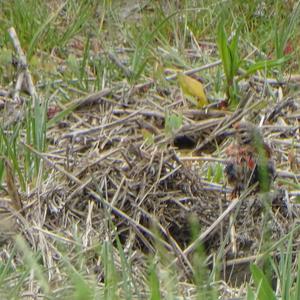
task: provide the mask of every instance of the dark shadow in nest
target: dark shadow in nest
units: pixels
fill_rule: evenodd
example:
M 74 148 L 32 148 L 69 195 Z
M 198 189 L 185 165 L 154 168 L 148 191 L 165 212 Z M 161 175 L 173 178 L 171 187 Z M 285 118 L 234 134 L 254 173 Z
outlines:
M 210 135 L 210 131 L 208 130 L 206 131 L 202 131 L 197 134 L 198 133 L 182 134 L 178 134 L 174 137 L 174 141 L 173 142 L 175 147 L 179 149 L 195 149 L 199 141 L 203 140 L 205 136 L 209 136 Z M 208 143 L 201 149 L 202 151 L 211 153 L 218 149 L 216 145 L 220 145 L 228 136 L 232 135 L 232 132 L 228 131 L 224 131 L 224 132 L 220 134 L 210 143 Z

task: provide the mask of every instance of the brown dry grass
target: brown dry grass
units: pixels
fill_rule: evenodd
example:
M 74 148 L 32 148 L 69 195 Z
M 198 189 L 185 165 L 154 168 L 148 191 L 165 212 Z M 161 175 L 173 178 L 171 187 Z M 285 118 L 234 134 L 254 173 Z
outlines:
M 17 232 L 23 234 L 33 251 L 39 251 L 53 289 L 60 287 L 67 275 L 60 272 L 61 254 L 67 252 L 70 263 L 77 264 L 78 246 L 84 258 L 84 269 L 95 276 L 99 285 L 103 285 L 103 266 L 97 248 L 103 241 L 111 241 L 117 269 L 121 271 L 121 257 L 116 245 L 119 238 L 134 271 L 132 275 L 143 293 L 146 289 L 147 254 L 155 255 L 160 248 L 167 252 L 166 266 L 176 265 L 183 294 L 195 293 L 194 286 L 190 285 L 195 271 L 193 256 L 199 245 L 203 245 L 207 258 L 205 262 L 210 270 L 221 261 L 221 278 L 224 282 L 224 287 L 239 285 L 249 276 L 248 264 L 261 258 L 265 250 L 276 252 L 274 248 L 263 248 L 262 244 L 266 237 L 274 244 L 291 231 L 299 214 L 297 199 L 299 192 L 293 189 L 300 177 L 299 153 L 300 141 L 299 132 L 300 96 L 287 91 L 288 97 L 281 96 L 294 84 L 298 84 L 298 78 L 287 78 L 279 84 L 276 80 L 254 76 L 245 82 L 240 106 L 233 112 L 216 105 L 203 109 L 195 109 L 186 102 L 176 85 L 163 87 L 152 79 L 143 84 L 133 86 L 123 81 L 110 83 L 110 87 L 74 100 L 68 104 L 57 103 L 48 111 L 49 115 L 66 112 L 66 117 L 52 125 L 47 131 L 47 152 L 41 153 L 29 145 L 23 145 L 43 161 L 44 173 L 37 180 L 37 187 L 22 195 L 22 210 L 20 214 L 11 209 L 15 223 L 10 227 L 18 226 Z M 230 190 L 222 176 L 220 182 L 216 183 L 207 175 L 209 168 L 226 161 L 224 150 L 233 138 L 231 125 L 244 118 L 261 126 L 265 138 L 273 147 L 278 177 L 271 192 L 266 195 L 257 194 L 247 190 L 237 199 L 230 201 L 229 196 Z M 183 125 L 171 134 L 165 131 L 166 111 L 183 117 Z M 2 253 L 10 253 L 14 243 L 10 234 L 2 249 Z M 19 111 L 19 104 L 10 103 L 9 111 Z M 200 228 L 196 236 L 192 234 L 193 227 Z M 216 66 L 209 64 L 202 69 L 210 70 Z M 111 61 L 124 71 L 118 60 Z M 18 266 L 20 257 L 16 256 L 12 258 Z M 3 197 L 7 197 L 7 193 L 3 191 Z M 186 144 L 188 138 L 189 144 L 188 151 Z

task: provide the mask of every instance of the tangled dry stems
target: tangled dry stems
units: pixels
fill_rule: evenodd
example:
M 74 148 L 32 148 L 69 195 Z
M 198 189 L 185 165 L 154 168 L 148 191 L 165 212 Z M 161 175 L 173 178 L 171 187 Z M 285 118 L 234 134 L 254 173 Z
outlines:
M 248 118 L 259 114 L 251 104 L 232 113 L 219 110 L 195 111 L 188 109 L 182 100 L 175 105 L 172 96 L 163 98 L 151 90 L 141 94 L 128 94 L 125 105 L 122 98 L 118 104 L 112 104 L 100 95 L 93 103 L 82 104 L 67 118 L 46 133 L 49 144 L 47 154 L 30 149 L 43 160 L 47 176 L 43 177 L 38 188 L 23 198 L 24 214 L 19 230 L 24 234 L 33 248 L 40 250 L 50 278 L 55 281 L 64 274 L 58 276 L 61 253 L 59 245 L 64 244 L 72 260 L 75 256 L 79 243 L 84 253 L 94 253 L 86 258 L 86 268 L 89 274 L 96 274 L 99 281 L 103 280 L 101 257 L 97 257 L 92 250 L 100 243 L 109 240 L 115 243 L 118 236 L 136 271 L 134 275 L 142 287 L 145 279 L 145 265 L 144 254 L 156 254 L 158 244 L 172 257 L 168 263 L 177 262 L 184 283 L 194 272 L 191 260 L 195 247 L 189 248 L 195 239 L 205 245 L 208 265 L 212 266 L 214 256 L 228 263 L 228 270 L 223 269 L 226 280 L 232 275 L 232 266 L 238 268 L 260 254 L 260 245 L 264 235 L 261 229 L 266 222 L 266 208 L 269 212 L 270 240 L 278 240 L 290 231 L 298 214 L 298 210 L 285 188 L 267 195 L 245 194 L 228 210 L 232 204 L 223 186 L 206 180 L 209 158 L 217 160 L 230 139 L 230 125 L 247 113 Z M 259 115 L 269 123 L 264 128 L 265 137 L 273 144 L 278 165 L 287 166 L 289 162 L 287 155 L 294 134 L 299 131 L 298 123 L 299 99 L 288 99 L 274 104 Z M 184 125 L 172 135 L 165 134 L 164 125 L 165 110 L 183 114 Z M 198 156 L 185 160 L 183 151 L 179 150 L 181 138 L 188 136 L 194 141 Z M 203 235 L 199 240 L 192 235 L 192 227 L 196 223 Z M 153 143 L 146 142 L 143 129 L 153 134 Z M 292 106 L 294 118 L 282 111 Z M 278 125 L 280 118 L 286 117 L 286 128 Z M 119 254 L 115 248 L 114 253 L 116 262 L 120 261 Z M 300 143 L 294 135 L 296 147 Z M 219 149 L 214 151 L 217 140 Z M 119 95 L 110 95 L 113 100 Z M 283 135 L 287 138 L 278 142 Z M 202 156 L 203 160 L 196 160 Z
M 120 254 L 116 246 L 119 239 L 134 271 L 133 276 L 143 291 L 146 287 L 146 254 L 157 255 L 157 249 L 164 249 L 170 258 L 166 265 L 178 265 L 184 294 L 192 288 L 187 284 L 194 272 L 192 257 L 199 243 L 204 245 L 207 265 L 212 268 L 215 260 L 223 261 L 223 279 L 232 283 L 243 281 L 244 277 L 249 275 L 247 265 L 261 254 L 261 244 L 266 235 L 265 228 L 271 241 L 277 241 L 290 232 L 298 215 L 298 209 L 295 199 L 297 192 L 290 192 L 284 185 L 279 189 L 279 178 L 299 178 L 299 117 L 300 105 L 299 96 L 275 101 L 264 91 L 261 81 L 254 77 L 249 85 L 238 108 L 234 113 L 211 106 L 207 109 L 197 110 L 190 107 L 181 96 L 177 86 L 163 91 L 153 80 L 133 88 L 119 83 L 116 89 L 107 89 L 74 101 L 63 109 L 73 111 L 68 117 L 57 123 L 47 131 L 48 148 L 46 153 L 41 153 L 27 144 L 22 145 L 39 157 L 45 166 L 37 188 L 23 196 L 23 216 L 10 209 L 10 215 L 18 224 L 18 229 L 28 241 L 32 248 L 40 251 L 50 279 L 55 287 L 67 275 L 61 271 L 62 256 L 67 253 L 71 264 L 79 255 L 85 255 L 86 274 L 93 274 L 101 285 L 104 277 L 102 257 L 96 250 L 98 246 L 110 240 L 114 246 L 113 253 L 117 267 L 121 271 Z M 263 195 L 254 194 L 248 191 L 232 202 L 228 196 L 230 189 L 225 186 L 225 182 L 217 183 L 207 178 L 209 167 L 226 159 L 223 152 L 231 137 L 231 125 L 245 116 L 255 123 L 263 123 L 264 136 L 272 145 L 277 166 L 278 178 L 273 192 Z M 166 112 L 182 115 L 183 125 L 172 133 L 165 131 Z M 246 264 L 245 272 L 237 278 L 231 275 L 237 270 L 241 271 Z M 273 83 L 273 94 L 282 88 Z M 193 227 L 199 228 L 198 236 L 193 236 Z M 9 250 L 14 242 L 10 240 L 5 243 Z M 18 105 L 13 103 L 13 110 L 19 110 Z M 187 146 L 193 149 L 186 154 Z

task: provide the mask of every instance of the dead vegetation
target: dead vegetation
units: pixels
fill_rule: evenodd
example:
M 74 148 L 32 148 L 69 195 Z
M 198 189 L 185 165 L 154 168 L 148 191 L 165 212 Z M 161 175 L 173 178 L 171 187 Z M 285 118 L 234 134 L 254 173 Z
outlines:
M 274 242 L 288 233 L 294 225 L 294 220 L 298 215 L 293 192 L 289 194 L 285 186 L 278 187 L 280 178 L 295 175 L 286 168 L 284 173 L 279 166 L 297 165 L 298 154 L 291 160 L 288 153 L 294 139 L 295 153 L 298 153 L 298 126 L 299 99 L 283 99 L 266 110 L 258 112 L 251 104 L 233 113 L 218 110 L 188 111 L 182 99 L 172 106 L 172 112 L 184 114 L 184 125 L 171 136 L 166 135 L 164 129 L 164 112 L 175 100 L 158 96 L 155 90 L 150 90 L 145 93 L 134 94 L 129 91 L 121 97 L 117 94 L 110 94 L 111 101 L 99 94 L 92 103 L 83 104 L 71 113 L 69 117 L 47 131 L 48 153 L 40 153 L 31 148 L 43 161 L 48 175 L 40 183 L 37 189 L 23 199 L 24 224 L 20 225 L 20 232 L 29 236 L 28 240 L 33 248 L 41 250 L 44 262 L 55 279 L 57 253 L 55 244 L 57 240 L 64 240 L 71 252 L 75 242 L 70 238 L 75 223 L 83 248 L 87 251 L 108 237 L 114 241 L 117 235 L 128 253 L 155 253 L 157 243 L 165 248 L 183 272 L 182 280 L 188 280 L 194 271 L 190 259 L 198 243 L 203 243 L 208 257 L 207 264 L 212 265 L 215 255 L 224 263 L 224 269 L 236 268 L 255 259 L 260 253 L 260 244 L 265 233 L 261 229 L 266 221 L 265 215 L 268 208 L 270 239 Z M 272 195 L 251 195 L 247 193 L 232 202 L 228 196 L 229 189 L 205 179 L 209 160 L 226 159 L 221 152 L 230 138 L 230 125 L 246 114 L 251 115 L 257 115 L 265 121 L 263 127 L 265 134 L 275 150 L 279 175 Z M 180 149 L 180 136 L 188 136 L 191 134 L 197 142 L 197 154 L 186 158 Z M 95 258 L 87 259 L 87 268 L 97 274 L 101 268 L 101 261 L 94 265 Z M 284 103 L 292 103 L 293 113 L 287 113 L 278 108 Z M 197 223 L 200 229 L 199 236 L 193 238 L 191 231 L 192 222 Z M 143 129 L 154 134 L 154 140 L 151 144 L 143 135 Z M 139 267 L 135 275 L 141 279 Z M 214 152 L 217 140 L 219 150 Z M 276 125 L 284 121 L 286 126 Z M 205 145 L 206 153 L 200 152 Z M 173 146 L 176 139 L 177 147 Z
M 274 245 L 293 230 L 299 214 L 297 199 L 299 192 L 290 187 L 297 186 L 300 175 L 299 136 L 300 100 L 298 93 L 287 98 L 281 96 L 289 87 L 289 78 L 280 83 L 271 79 L 251 77 L 248 81 L 239 106 L 234 112 L 221 108 L 220 102 L 200 110 L 189 107 L 176 86 L 162 89 L 159 83 L 153 81 L 133 87 L 126 83 L 115 83 L 115 88 L 110 88 L 72 101 L 66 108 L 54 103 L 48 110 L 49 120 L 65 112 L 66 116 L 51 125 L 47 132 L 47 151 L 42 153 L 23 141 L 23 146 L 43 161 L 44 170 L 38 178 L 36 188 L 21 194 L 22 209 L 7 205 L 2 209 L 16 220 L 18 228 L 12 231 L 23 234 L 32 249 L 40 251 L 44 265 L 54 288 L 66 276 L 60 272 L 61 252 L 59 245 L 64 244 L 72 264 L 79 244 L 84 253 L 87 273 L 95 275 L 100 285 L 103 281 L 103 263 L 94 248 L 105 241 L 111 241 L 114 246 L 113 252 L 117 266 L 121 269 L 117 241 L 121 242 L 134 271 L 132 275 L 141 289 L 141 293 L 146 292 L 146 254 L 155 255 L 160 247 L 167 253 L 166 266 L 178 265 L 183 294 L 194 293 L 189 283 L 195 271 L 192 262 L 193 256 L 199 245 L 203 245 L 207 258 L 205 262 L 209 269 L 213 269 L 217 260 L 222 264 L 222 279 L 229 285 L 241 284 L 249 275 L 248 264 L 259 259 L 265 251 L 276 253 L 276 247 L 262 248 L 262 243 L 267 237 Z M 271 192 L 267 194 L 251 193 L 251 189 L 246 191 L 237 199 L 229 200 L 230 189 L 222 176 L 220 182 L 214 182 L 207 174 L 210 167 L 226 160 L 224 149 L 232 139 L 232 125 L 243 117 L 261 126 L 265 138 L 272 146 L 276 163 L 277 177 Z M 182 116 L 182 126 L 170 132 L 166 131 L 166 112 Z M 4 110 L 22 111 L 22 106 L 12 94 L 6 93 Z M 14 203 L 18 183 L 9 184 L 9 178 L 2 195 Z M 9 252 L 14 243 L 13 239 L 7 239 L 2 249 L 2 255 Z M 193 226 L 199 229 L 198 235 L 193 235 Z M 18 264 L 20 257 L 11 258 Z M 295 249 L 299 247 L 295 237 Z M 277 95 L 275 101 L 271 94 Z M 16 122 L 20 117 L 11 120 Z

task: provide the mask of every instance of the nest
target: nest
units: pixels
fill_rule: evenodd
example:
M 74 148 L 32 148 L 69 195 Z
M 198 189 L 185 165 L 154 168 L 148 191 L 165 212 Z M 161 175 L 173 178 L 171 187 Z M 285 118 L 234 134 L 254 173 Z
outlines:
M 126 104 L 113 105 L 100 93 L 78 100 L 76 114 L 61 122 L 48 132 L 49 149 L 48 153 L 40 153 L 33 149 L 30 149 L 44 161 L 48 174 L 47 179 L 42 182 L 39 190 L 23 196 L 24 218 L 19 216 L 19 229 L 34 248 L 42 249 L 44 263 L 53 271 L 58 255 L 54 245 L 60 238 L 71 246 L 74 226 L 85 250 L 108 239 L 114 244 L 120 241 L 127 253 L 132 253 L 131 261 L 137 270 L 136 275 L 138 281 L 145 269 L 144 254 L 156 254 L 158 244 L 173 257 L 169 264 L 177 263 L 181 266 L 183 279 L 189 279 L 194 270 L 190 262 L 197 247 L 202 244 L 207 257 L 207 265 L 212 267 L 215 257 L 224 261 L 223 268 L 224 278 L 239 281 L 244 274 L 240 278 L 232 277 L 233 271 L 250 262 L 259 254 L 262 241 L 267 236 L 272 240 L 278 240 L 290 231 L 298 214 L 297 205 L 292 203 L 287 191 L 283 188 L 266 194 L 259 194 L 246 190 L 240 198 L 233 201 L 228 196 L 230 189 L 223 184 L 216 184 L 205 176 L 209 164 L 223 162 L 215 150 L 218 143 L 222 153 L 231 135 L 230 125 L 242 117 L 243 109 L 233 114 L 213 109 L 206 112 L 174 107 L 172 112 L 181 111 L 183 115 L 183 126 L 169 134 L 165 130 L 165 115 L 162 108 L 155 110 L 148 103 L 160 105 L 156 98 L 142 100 L 134 94 Z M 89 271 L 94 270 L 101 282 L 102 274 L 99 260 L 92 256 L 89 260 Z M 288 98 L 286 106 L 266 111 L 267 119 L 274 121 L 291 102 Z M 185 159 L 184 149 L 192 148 L 197 155 Z M 295 133 L 290 127 L 278 133 L 289 136 Z M 298 107 L 294 100 L 293 105 L 294 112 Z M 270 129 L 269 138 L 275 132 Z M 198 227 L 197 236 L 193 233 Z M 118 253 L 114 254 L 118 262 Z

